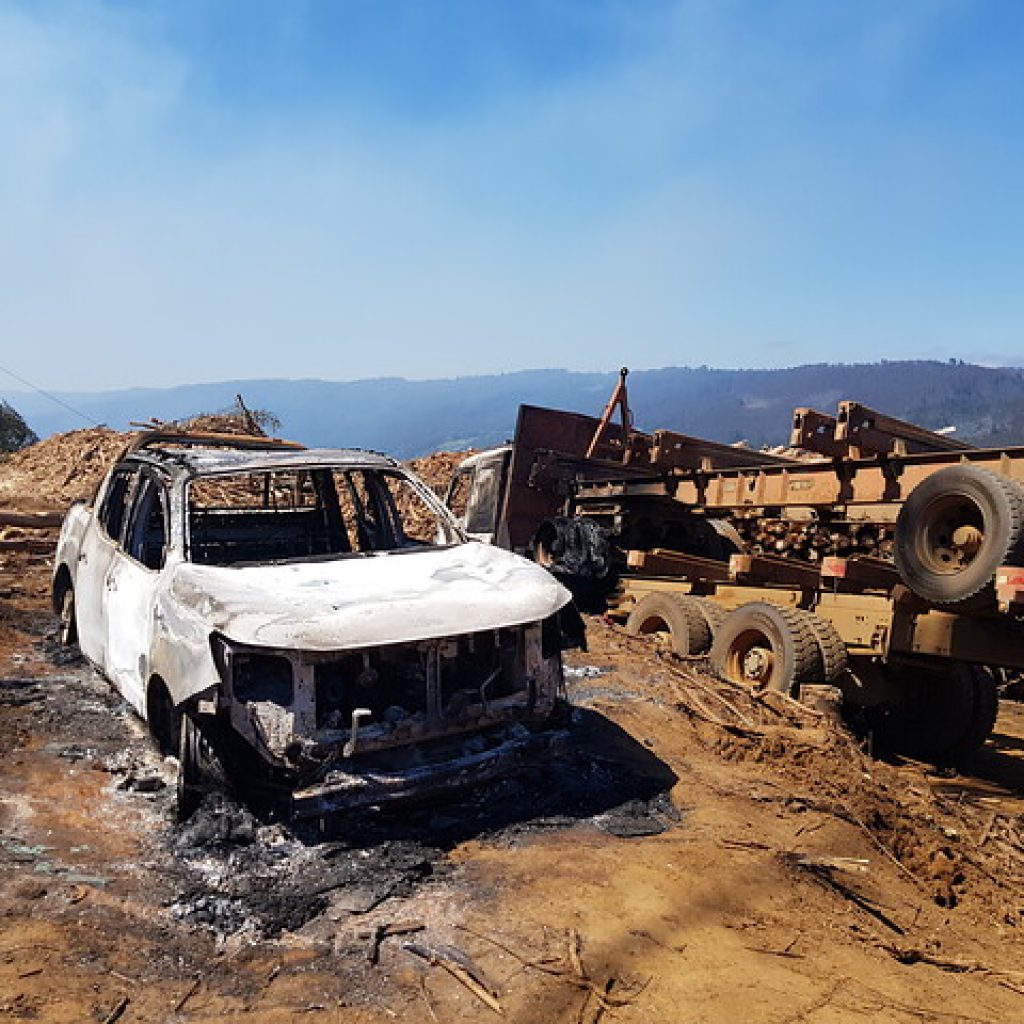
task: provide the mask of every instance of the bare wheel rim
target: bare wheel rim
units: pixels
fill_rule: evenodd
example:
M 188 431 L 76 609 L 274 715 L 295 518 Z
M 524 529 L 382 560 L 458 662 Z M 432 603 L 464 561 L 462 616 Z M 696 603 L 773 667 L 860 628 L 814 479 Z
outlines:
M 764 632 L 756 629 L 747 629 L 737 634 L 730 644 L 726 653 L 725 666 L 728 677 L 735 682 L 747 683 L 757 689 L 772 688 L 778 669 L 779 661 L 770 639 Z
M 977 504 L 964 495 L 947 495 L 939 498 L 929 504 L 922 517 L 924 521 L 918 535 L 917 554 L 920 561 L 930 572 L 941 575 L 954 575 L 963 571 L 973 563 L 985 540 L 985 519 L 983 511 Z

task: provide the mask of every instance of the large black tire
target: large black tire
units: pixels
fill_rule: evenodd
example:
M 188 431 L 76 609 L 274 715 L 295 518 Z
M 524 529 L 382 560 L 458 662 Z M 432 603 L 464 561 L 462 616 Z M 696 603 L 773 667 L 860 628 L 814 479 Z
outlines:
M 802 683 L 821 681 L 823 674 L 822 658 L 808 613 L 763 602 L 752 602 L 741 606 L 730 613 L 715 636 L 710 655 L 712 667 L 720 677 L 758 689 L 770 689 L 796 696 Z
M 181 726 L 180 723 L 181 713 L 175 709 L 167 687 L 160 677 L 154 677 L 149 683 L 146 696 L 146 720 L 151 735 L 161 753 L 165 755 L 173 755 L 179 752 Z
M 966 760 L 980 748 L 992 732 L 998 711 L 998 691 L 994 673 L 985 666 L 950 663 L 934 671 L 906 666 L 892 666 L 887 671 L 903 692 L 897 706 L 872 712 L 869 717 L 873 724 L 876 749 L 904 754 L 942 764 L 958 764 Z
M 635 636 L 668 634 L 672 650 L 681 656 L 693 656 L 707 653 L 711 645 L 711 632 L 706 618 L 697 599 L 688 596 L 654 592 L 642 597 L 633 608 L 626 622 L 626 631 Z
M 821 681 L 827 684 L 832 684 L 845 674 L 849 665 L 847 647 L 831 622 L 813 615 L 807 620 L 817 643 L 822 664 L 822 672 Z
M 994 604 L 993 579 L 996 569 L 1002 564 L 1020 564 L 1024 558 L 1024 488 L 1013 481 L 971 464 L 961 464 L 942 469 L 915 486 L 900 511 L 894 535 L 894 559 L 903 581 L 916 595 L 934 604 L 962 611 L 983 609 Z
M 593 520 L 588 518 L 557 516 L 542 522 L 531 540 L 529 548 L 532 559 L 555 574 L 586 580 L 602 581 L 608 576 L 610 569 L 610 547 L 607 533 Z
M 971 667 L 974 684 L 974 702 L 971 719 L 965 732 L 948 754 L 955 763 L 965 760 L 982 747 L 992 733 L 998 716 L 999 704 L 999 673 L 987 667 L 975 665 Z
M 216 791 L 222 792 L 227 790 L 229 781 L 224 759 L 225 744 L 216 722 L 201 720 L 191 712 L 181 713 L 178 752 L 177 797 L 177 812 L 179 820 L 183 821 L 190 817 L 199 806 L 207 794 Z
M 710 632 L 712 643 L 719 630 L 729 615 L 728 611 L 713 601 L 706 598 L 692 598 L 703 616 Z

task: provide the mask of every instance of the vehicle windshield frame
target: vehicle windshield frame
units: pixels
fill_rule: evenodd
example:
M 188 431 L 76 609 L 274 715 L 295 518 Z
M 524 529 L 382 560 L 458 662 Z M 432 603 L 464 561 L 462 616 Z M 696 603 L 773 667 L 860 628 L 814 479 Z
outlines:
M 318 563 L 435 551 L 446 551 L 469 543 L 471 539 L 456 518 L 436 493 L 416 475 L 400 465 L 342 461 L 331 463 L 290 461 L 242 469 L 235 467 L 213 468 L 187 474 L 181 485 L 180 519 L 182 532 L 182 558 L 185 563 L 222 568 L 248 568 L 260 566 Z M 191 488 L 195 482 L 225 478 L 279 473 L 320 472 L 333 475 L 356 471 L 376 474 L 384 478 L 393 478 L 411 489 L 437 519 L 443 521 L 454 541 L 443 544 L 416 543 L 390 549 L 345 551 L 227 562 L 204 562 L 194 560 L 191 515 Z

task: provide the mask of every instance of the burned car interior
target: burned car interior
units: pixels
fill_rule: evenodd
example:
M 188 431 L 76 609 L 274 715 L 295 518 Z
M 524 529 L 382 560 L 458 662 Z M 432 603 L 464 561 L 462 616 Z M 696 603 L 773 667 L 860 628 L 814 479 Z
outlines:
M 392 551 L 427 545 L 447 546 L 461 539 L 453 528 L 429 506 L 410 480 L 390 471 L 310 469 L 209 477 L 193 480 L 188 489 L 188 551 L 190 560 L 201 564 L 222 565 Z

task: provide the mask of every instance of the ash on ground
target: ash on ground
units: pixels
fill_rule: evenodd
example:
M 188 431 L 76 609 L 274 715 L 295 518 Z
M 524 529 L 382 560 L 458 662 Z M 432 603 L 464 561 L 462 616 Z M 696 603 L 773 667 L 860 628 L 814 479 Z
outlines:
M 441 803 L 363 809 L 310 826 L 261 820 L 244 805 L 224 795 L 210 794 L 189 821 L 177 823 L 174 814 L 174 762 L 159 755 L 138 718 L 84 662 L 73 663 L 43 642 L 52 667 L 46 678 L 7 680 L 0 696 L 30 715 L 49 752 L 69 762 L 107 773 L 110 810 L 124 809 L 126 827 L 147 829 L 148 865 L 161 878 L 159 898 L 175 920 L 221 934 L 271 938 L 297 930 L 324 913 L 357 919 L 387 900 L 407 898 L 426 885 L 445 885 L 456 871 L 447 853 L 470 838 L 510 847 L 556 829 L 596 829 L 625 838 L 648 835 L 670 829 L 680 818 L 668 795 L 677 777 L 650 751 L 594 709 L 574 707 L 566 753 L 554 761 L 532 765 L 518 775 L 458 794 Z
M 681 818 L 668 793 L 676 778 L 664 764 L 598 713 L 577 708 L 572 731 L 574 742 L 568 755 L 552 763 L 534 766 L 514 777 L 468 791 L 441 804 L 383 809 L 371 808 L 324 820 L 319 828 L 261 823 L 247 808 L 220 794 L 210 794 L 192 818 L 170 830 L 166 844 L 175 861 L 179 892 L 169 909 L 176 918 L 226 934 L 239 932 L 271 937 L 297 930 L 329 909 L 334 913 L 366 915 L 385 900 L 410 896 L 422 884 L 441 884 L 453 873 L 446 853 L 471 837 L 505 845 L 527 842 L 533 835 L 562 828 L 597 828 L 624 839 L 664 832 Z

